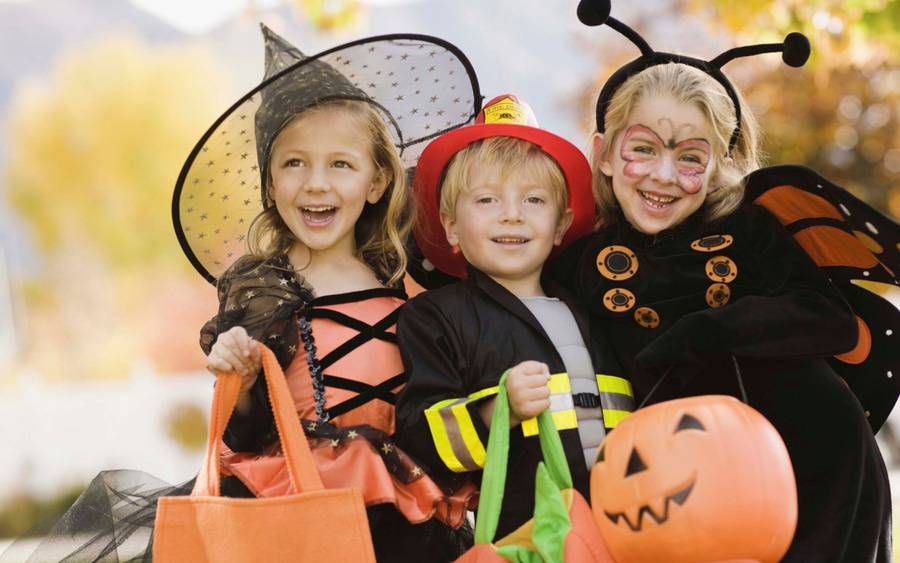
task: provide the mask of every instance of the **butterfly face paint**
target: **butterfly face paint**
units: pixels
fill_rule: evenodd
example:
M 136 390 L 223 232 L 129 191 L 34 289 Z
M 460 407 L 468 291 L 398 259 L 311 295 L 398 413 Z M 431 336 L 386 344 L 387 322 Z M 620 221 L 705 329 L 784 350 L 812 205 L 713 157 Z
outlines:
M 662 118 L 660 124 L 672 131 L 673 135 L 664 140 L 661 135 L 646 125 L 640 124 L 631 126 L 625 131 L 620 148 L 620 157 L 626 163 L 623 171 L 626 176 L 636 179 L 657 172 L 657 176 L 663 181 L 673 181 L 686 192 L 692 194 L 700 190 L 703 182 L 702 176 L 707 169 L 711 150 L 708 142 L 704 139 L 690 138 L 677 142 L 674 137 L 682 130 L 690 128 L 689 123 L 676 128 L 668 118 Z
M 714 133 L 705 115 L 696 105 L 683 103 L 665 95 L 652 95 L 637 102 L 628 117 L 621 135 L 614 141 L 607 158 L 599 161 L 601 172 L 610 177 L 615 197 L 626 219 L 639 231 L 653 234 L 679 224 L 702 206 L 708 192 L 715 157 L 711 145 Z

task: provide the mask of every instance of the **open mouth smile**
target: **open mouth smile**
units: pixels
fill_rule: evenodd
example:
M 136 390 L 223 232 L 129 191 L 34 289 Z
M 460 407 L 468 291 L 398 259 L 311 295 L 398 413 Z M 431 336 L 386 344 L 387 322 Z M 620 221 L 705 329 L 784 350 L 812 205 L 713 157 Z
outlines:
M 691 492 L 695 483 L 693 480 L 690 484 L 673 494 L 666 497 L 663 504 L 661 514 L 657 514 L 649 505 L 642 506 L 637 513 L 636 522 L 632 522 L 628 515 L 624 512 L 614 513 L 603 511 L 607 518 L 615 524 L 619 524 L 619 520 L 623 520 L 631 530 L 636 532 L 641 530 L 643 526 L 645 513 L 659 525 L 667 521 L 670 511 L 670 501 L 680 506 L 684 504 Z
M 654 209 L 665 209 L 681 198 L 637 190 L 639 194 L 646 205 Z
M 499 237 L 495 237 L 491 238 L 492 242 L 504 245 L 519 245 L 524 244 L 530 241 L 530 239 L 522 237 L 503 236 Z
M 326 225 L 332 221 L 337 211 L 337 207 L 322 205 L 317 206 L 306 206 L 300 207 L 301 214 L 304 221 L 306 223 L 313 226 L 321 226 Z

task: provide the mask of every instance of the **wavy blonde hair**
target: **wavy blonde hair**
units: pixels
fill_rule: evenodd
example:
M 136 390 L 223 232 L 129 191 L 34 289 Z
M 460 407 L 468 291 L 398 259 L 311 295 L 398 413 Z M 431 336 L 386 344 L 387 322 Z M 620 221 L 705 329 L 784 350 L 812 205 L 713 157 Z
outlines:
M 361 134 L 367 135 L 371 142 L 371 158 L 378 172 L 384 175 L 387 186 L 381 198 L 374 204 L 366 203 L 362 212 L 355 225 L 356 256 L 366 262 L 386 285 L 393 286 L 399 283 L 404 276 L 408 261 L 405 243 L 411 230 L 414 216 L 413 201 L 408 192 L 405 173 L 399 155 L 383 118 L 375 108 L 367 102 L 352 100 L 330 100 L 305 109 L 294 117 L 307 116 L 312 112 L 343 111 L 355 119 L 359 126 Z M 269 205 L 253 220 L 248 238 L 250 253 L 266 260 L 278 255 L 287 254 L 298 241 L 282 220 L 273 202 L 269 200 Z M 271 173 L 266 183 L 271 186 Z
M 611 177 L 605 175 L 599 168 L 600 159 L 607 160 L 611 157 L 611 151 L 623 133 L 632 112 L 641 100 L 656 96 L 668 96 L 681 103 L 695 105 L 708 120 L 714 136 L 712 140 L 713 166 L 708 194 L 704 203 L 705 219 L 711 221 L 729 215 L 740 205 L 744 191 L 743 177 L 761 166 L 758 125 L 739 91 L 735 90 L 742 109 L 741 130 L 731 155 L 728 155 L 728 143 L 735 127 L 736 115 L 733 103 L 723 87 L 712 77 L 698 69 L 679 63 L 667 63 L 651 67 L 629 78 L 613 95 L 606 111 L 604 140 L 599 153 L 591 152 L 591 164 L 593 172 L 593 190 L 598 209 L 597 229 L 616 224 L 618 204 L 614 194 Z

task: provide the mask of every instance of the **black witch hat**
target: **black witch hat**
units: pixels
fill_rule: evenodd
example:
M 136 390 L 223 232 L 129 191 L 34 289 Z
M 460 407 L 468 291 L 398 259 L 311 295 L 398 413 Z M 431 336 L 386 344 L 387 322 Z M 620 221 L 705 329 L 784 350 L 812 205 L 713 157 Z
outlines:
M 246 252 L 246 235 L 251 222 L 269 203 L 265 196 L 268 156 L 275 137 L 296 114 L 310 106 L 337 99 L 358 100 L 371 104 L 385 121 L 405 167 L 414 166 L 427 140 L 472 121 L 481 108 L 481 98 L 476 76 L 469 61 L 457 47 L 443 40 L 426 35 L 400 34 L 370 37 L 336 47 L 309 57 L 263 24 L 265 47 L 265 80 L 220 116 L 195 146 L 184 165 L 176 184 L 172 207 L 174 227 L 180 243 L 190 262 L 212 284 L 232 263 Z
M 641 52 L 640 56 L 615 71 L 607 81 L 598 96 L 596 107 L 596 120 L 597 130 L 601 133 L 605 131 L 605 115 L 612 97 L 619 87 L 630 77 L 652 66 L 669 63 L 680 63 L 699 69 L 710 76 L 721 84 L 732 101 L 735 109 L 737 124 L 729 140 L 728 153 L 734 148 L 741 134 L 740 124 L 742 112 L 740 103 L 734 87 L 721 70 L 723 66 L 734 59 L 772 52 L 781 52 L 783 61 L 790 66 L 797 67 L 803 66 L 809 58 L 811 50 L 809 41 L 803 34 L 796 32 L 789 33 L 782 43 L 762 44 L 733 48 L 708 61 L 677 54 L 656 51 L 634 30 L 622 22 L 610 16 L 611 5 L 609 0 L 580 0 L 577 12 L 580 21 L 589 26 L 599 26 L 605 24 L 622 34 L 638 47 Z

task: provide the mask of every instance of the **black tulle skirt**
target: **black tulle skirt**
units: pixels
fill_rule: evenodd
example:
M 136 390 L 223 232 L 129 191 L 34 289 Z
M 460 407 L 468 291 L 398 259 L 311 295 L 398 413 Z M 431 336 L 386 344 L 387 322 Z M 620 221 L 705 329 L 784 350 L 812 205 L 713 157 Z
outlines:
M 103 563 L 148 562 L 152 560 L 152 543 L 157 504 L 159 497 L 190 495 L 195 479 L 173 486 L 144 472 L 133 470 L 101 471 L 71 506 L 62 515 L 14 542 L 0 556 L 0 563 L 44 563 L 55 562 L 78 563 L 92 562 Z M 367 510 L 377 561 L 388 563 L 401 563 L 417 561 L 449 562 L 461 555 L 473 542 L 473 534 L 468 522 L 455 531 L 434 519 L 415 525 L 411 524 L 390 504 L 371 506 Z M 222 480 L 221 492 L 224 497 L 252 498 L 252 493 L 235 477 L 227 477 Z

